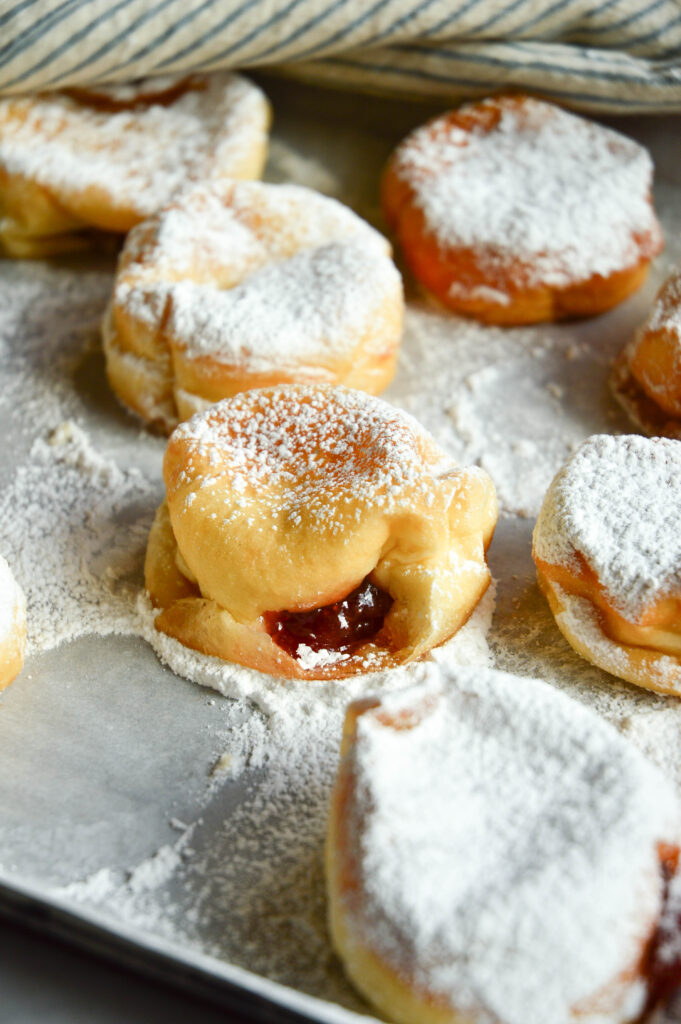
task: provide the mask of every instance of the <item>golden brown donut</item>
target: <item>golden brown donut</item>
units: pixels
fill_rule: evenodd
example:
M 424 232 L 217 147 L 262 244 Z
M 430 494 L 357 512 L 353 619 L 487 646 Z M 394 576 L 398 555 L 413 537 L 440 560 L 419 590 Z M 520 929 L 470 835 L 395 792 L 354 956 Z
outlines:
M 407 1024 L 626 1024 L 641 1019 L 669 993 L 669 981 L 681 975 L 678 939 L 678 903 L 669 898 L 669 879 L 678 867 L 680 828 L 678 802 L 670 784 L 630 743 L 590 710 L 539 680 L 516 677 L 490 669 L 429 663 L 418 668 L 423 681 L 409 689 L 355 702 L 347 710 L 338 774 L 331 799 L 326 850 L 330 934 L 351 981 L 389 1022 Z
M 143 80 L 132 84 L 0 99 L 0 250 L 13 257 L 40 257 L 84 247 L 92 242 L 92 229 L 124 233 L 157 210 L 190 179 L 250 178 L 259 176 L 265 162 L 269 108 L 263 93 L 246 79 L 236 75 L 220 74 Z
M 406 262 L 417 281 L 450 310 L 490 323 L 511 325 L 597 314 L 614 306 L 642 284 L 651 259 L 662 249 L 662 234 L 651 203 L 652 163 L 646 149 L 612 130 L 569 113 L 549 103 L 519 95 L 485 99 L 440 116 L 412 132 L 396 149 L 384 173 L 382 191 L 383 212 L 399 243 Z
M 122 252 L 112 298 L 102 329 L 110 384 L 124 404 L 147 421 L 166 431 L 208 405 L 249 388 L 299 382 L 342 384 L 375 393 L 383 389 L 393 376 L 402 329 L 403 301 L 401 278 L 391 260 L 389 243 L 344 205 L 301 186 L 221 182 L 191 189 L 132 231 Z
M 681 271 L 677 270 L 666 281 L 657 296 L 647 320 L 617 359 L 610 379 L 614 394 L 635 423 L 651 436 L 664 436 L 681 440 Z
M 26 636 L 26 618 L 25 599 L 23 593 L 16 582 L 5 559 L 0 556 L 0 691 L 10 684 L 20 672 L 23 666 Z
M 547 493 L 533 534 L 533 554 L 541 589 L 546 596 L 561 632 L 580 655 L 612 674 L 646 689 L 681 696 L 681 532 L 678 527 L 681 468 L 681 442 L 660 438 L 597 435 L 587 440 L 555 477 Z
M 450 637 L 467 619 L 490 582 L 484 555 L 497 519 L 496 497 L 491 480 L 482 469 L 458 469 L 412 417 L 369 395 L 348 389 L 309 385 L 253 390 L 223 401 L 178 427 L 169 440 L 164 463 L 167 502 L 160 507 L 149 538 L 145 568 L 146 587 L 158 613 L 155 627 L 193 649 L 272 674 L 300 678 L 341 678 L 418 659 Z

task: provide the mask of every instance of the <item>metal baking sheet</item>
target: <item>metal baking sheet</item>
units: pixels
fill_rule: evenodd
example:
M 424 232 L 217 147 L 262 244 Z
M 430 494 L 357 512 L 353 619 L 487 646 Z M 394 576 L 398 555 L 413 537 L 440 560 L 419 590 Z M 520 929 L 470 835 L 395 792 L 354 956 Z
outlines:
M 0 698 L 0 906 L 6 913 L 246 1009 L 257 1019 L 302 1018 L 342 1024 L 372 1012 L 347 984 L 324 930 L 322 802 L 329 779 L 298 773 L 299 786 L 277 791 L 277 765 L 260 756 L 229 766 L 224 757 L 238 729 L 267 730 L 266 715 L 247 701 L 235 702 L 173 674 L 139 635 L 83 635 L 31 656 L 20 678 Z M 497 481 L 504 509 L 489 556 L 498 588 L 488 647 L 498 667 L 544 676 L 616 723 L 680 784 L 674 753 L 681 743 L 679 703 L 620 684 L 582 662 L 561 639 L 537 590 L 530 558 L 530 538 L 537 496 L 571 447 L 592 432 L 631 430 L 606 388 L 609 364 L 646 312 L 666 269 L 681 255 L 681 175 L 674 140 L 678 125 L 672 118 L 620 120 L 616 126 L 649 145 L 657 165 L 656 198 L 668 244 L 644 289 L 612 313 L 583 323 L 510 331 L 482 328 L 439 312 L 407 285 L 410 314 L 399 372 L 386 396 L 416 413 L 464 461 L 479 461 Z M 140 589 L 145 532 L 161 493 L 160 468 L 163 444 L 120 409 L 107 388 L 96 329 L 115 267 L 113 256 L 99 256 L 40 264 L 0 263 L 1 470 L 8 487 L 27 466 L 35 469 L 35 447 L 66 419 L 79 424 L 93 450 L 127 472 L 138 468 L 145 482 L 130 507 L 95 508 L 104 528 L 101 551 L 91 544 L 96 522 L 74 530 L 72 543 L 86 545 L 91 570 L 109 585 L 123 620 Z M 335 195 L 380 226 L 376 181 L 393 145 L 433 108 L 323 91 L 269 78 L 262 80 L 276 111 L 268 180 L 296 180 Z M 42 504 L 43 537 L 26 528 L 26 544 L 45 545 L 60 572 L 58 543 L 49 537 L 49 493 Z M 18 507 L 0 527 L 0 551 L 16 544 Z M 251 809 L 275 791 L 278 797 L 255 818 Z M 70 615 L 78 594 L 52 615 Z M 442 361 L 442 344 L 451 345 L 451 363 Z M 245 827 L 257 819 L 261 827 L 245 835 Z

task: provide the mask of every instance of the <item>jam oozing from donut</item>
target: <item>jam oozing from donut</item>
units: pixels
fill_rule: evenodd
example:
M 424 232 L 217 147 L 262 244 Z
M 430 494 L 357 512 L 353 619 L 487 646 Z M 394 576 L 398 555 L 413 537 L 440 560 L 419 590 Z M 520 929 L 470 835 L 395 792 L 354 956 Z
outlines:
M 91 91 L 85 88 L 72 88 L 63 90 L 66 95 L 78 102 L 93 109 L 109 113 L 114 113 L 157 105 L 168 107 L 188 91 L 201 91 L 206 88 L 202 81 L 188 76 L 171 85 L 154 90 L 150 88 L 138 95 L 133 95 L 125 99 L 118 98 L 115 94 L 108 95 L 106 91 L 98 92 L 95 86 Z M 138 83 L 144 82 L 144 78 L 130 83 L 133 87 Z
M 358 643 L 370 640 L 380 632 L 393 600 L 387 592 L 371 582 L 367 578 L 343 599 L 327 606 L 304 612 L 273 612 L 266 615 L 267 629 L 275 643 L 296 659 L 299 655 L 299 648 L 304 645 L 316 652 L 322 650 L 343 651 Z
M 667 1003 L 681 985 L 681 891 L 678 878 L 672 893 L 672 881 L 677 871 L 680 851 L 677 847 L 664 847 L 660 852 L 660 856 L 663 885 L 663 900 L 661 917 L 644 955 L 642 966 L 642 974 L 647 984 L 648 994 L 645 1009 L 639 1021 L 645 1022 L 655 1009 Z

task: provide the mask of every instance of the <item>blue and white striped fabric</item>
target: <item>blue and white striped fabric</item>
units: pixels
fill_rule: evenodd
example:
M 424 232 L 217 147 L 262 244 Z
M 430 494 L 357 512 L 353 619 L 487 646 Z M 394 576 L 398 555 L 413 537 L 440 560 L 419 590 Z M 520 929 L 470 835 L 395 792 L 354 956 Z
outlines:
M 298 76 L 332 84 L 418 97 L 475 95 L 503 87 L 527 89 L 590 110 L 631 112 L 681 110 L 681 0 L 407 0 L 0 0 L 0 91 L 8 93 L 51 89 L 97 81 L 120 81 L 148 75 L 223 68 L 276 67 Z

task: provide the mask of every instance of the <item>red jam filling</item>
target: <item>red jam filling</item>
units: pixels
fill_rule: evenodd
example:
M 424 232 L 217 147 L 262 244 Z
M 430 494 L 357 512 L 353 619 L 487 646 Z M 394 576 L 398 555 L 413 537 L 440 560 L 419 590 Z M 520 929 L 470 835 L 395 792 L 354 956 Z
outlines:
M 359 643 L 368 641 L 379 633 L 393 601 L 388 593 L 367 579 L 343 599 L 327 606 L 304 612 L 273 612 L 266 615 L 267 629 L 274 642 L 294 658 L 298 657 L 299 648 L 304 645 L 316 652 L 321 650 L 344 651 Z
M 675 884 L 676 892 L 673 898 L 670 891 L 672 881 L 677 871 L 679 859 L 679 848 L 666 846 L 661 849 L 660 854 L 663 888 L 662 912 L 656 929 L 644 955 L 642 966 L 642 974 L 647 984 L 648 993 L 646 1005 L 640 1020 L 645 1021 L 655 1009 L 667 1003 L 681 985 L 681 891 L 678 878 Z

